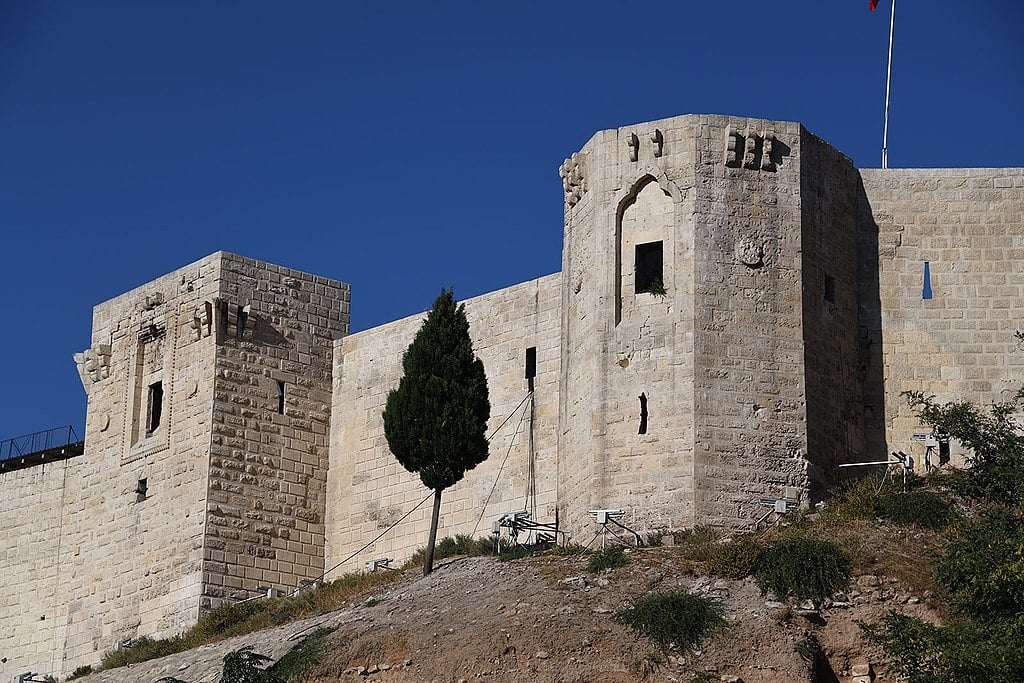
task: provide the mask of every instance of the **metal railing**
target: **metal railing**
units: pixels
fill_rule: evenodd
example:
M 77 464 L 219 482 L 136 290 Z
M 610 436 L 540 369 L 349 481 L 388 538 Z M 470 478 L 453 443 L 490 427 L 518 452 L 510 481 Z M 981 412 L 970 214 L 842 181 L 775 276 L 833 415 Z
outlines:
M 18 458 L 63 448 L 81 443 L 72 425 L 67 425 L 7 439 L 0 441 L 0 461 Z

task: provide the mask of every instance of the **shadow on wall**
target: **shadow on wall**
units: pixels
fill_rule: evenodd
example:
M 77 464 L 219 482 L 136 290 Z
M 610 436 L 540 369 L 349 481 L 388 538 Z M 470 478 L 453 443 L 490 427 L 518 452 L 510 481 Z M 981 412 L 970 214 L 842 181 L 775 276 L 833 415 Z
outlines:
M 860 370 L 863 389 L 863 440 L 866 460 L 882 460 L 887 458 L 884 373 L 882 353 L 883 336 L 881 320 L 881 304 L 879 286 L 879 228 L 858 172 L 857 185 L 858 272 L 858 301 Z

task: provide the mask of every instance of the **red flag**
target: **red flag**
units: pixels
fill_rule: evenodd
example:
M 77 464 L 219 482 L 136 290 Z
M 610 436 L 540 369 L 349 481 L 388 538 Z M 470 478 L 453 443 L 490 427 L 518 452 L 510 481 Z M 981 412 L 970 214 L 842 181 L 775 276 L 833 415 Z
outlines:
M 878 5 L 880 0 L 870 0 L 870 11 L 874 12 L 876 9 Z

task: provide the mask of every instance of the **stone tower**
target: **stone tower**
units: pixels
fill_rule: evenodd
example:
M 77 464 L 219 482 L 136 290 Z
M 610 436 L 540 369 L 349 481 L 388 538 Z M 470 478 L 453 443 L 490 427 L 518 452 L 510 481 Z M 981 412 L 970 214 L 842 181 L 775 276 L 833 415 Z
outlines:
M 585 508 L 623 508 L 636 526 L 744 525 L 763 512 L 760 497 L 806 502 L 811 485 L 823 483 L 833 463 L 847 461 L 861 444 L 857 337 L 856 266 L 856 173 L 850 161 L 797 124 L 718 116 L 682 116 L 598 133 L 560 168 L 566 194 L 563 257 L 561 395 L 558 498 L 567 508 L 569 526 L 581 526 Z M 835 415 L 824 407 L 824 391 L 848 403 Z
M 58 517 L 60 543 L 52 549 L 58 595 L 44 635 L 63 662 L 54 662 L 51 671 L 67 671 L 138 635 L 169 636 L 194 623 L 202 610 L 275 588 L 286 591 L 322 574 L 332 343 L 348 331 L 349 285 L 222 252 L 217 253 L 95 307 L 91 349 L 75 356 L 88 396 L 85 455 L 68 461 Z

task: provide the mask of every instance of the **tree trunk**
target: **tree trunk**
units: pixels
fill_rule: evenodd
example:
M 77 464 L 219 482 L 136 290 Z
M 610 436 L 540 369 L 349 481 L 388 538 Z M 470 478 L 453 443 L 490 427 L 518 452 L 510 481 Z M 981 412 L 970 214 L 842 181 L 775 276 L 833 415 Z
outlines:
M 426 548 L 426 552 L 423 569 L 423 575 L 426 576 L 432 573 L 434 553 L 439 517 L 441 498 L 443 489 L 435 489 L 434 494 L 433 509 L 428 543 Z

